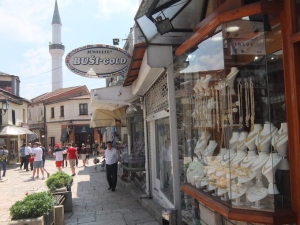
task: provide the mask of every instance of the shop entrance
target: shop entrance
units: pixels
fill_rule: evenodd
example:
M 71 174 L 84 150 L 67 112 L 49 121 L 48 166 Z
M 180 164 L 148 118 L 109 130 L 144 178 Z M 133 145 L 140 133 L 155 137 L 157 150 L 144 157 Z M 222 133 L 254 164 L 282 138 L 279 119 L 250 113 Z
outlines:
M 74 143 L 78 146 L 76 147 L 81 147 L 83 142 L 85 144 L 88 152 L 91 153 L 91 149 L 92 145 L 94 142 L 94 131 L 92 127 L 91 129 L 88 125 L 86 126 L 76 126 L 75 129 L 75 139 Z
M 87 149 L 90 154 L 91 152 L 91 147 L 93 142 L 94 144 L 94 138 L 92 134 L 76 134 L 75 137 L 75 145 L 76 143 L 77 147 L 81 147 L 82 143 L 84 143 L 85 144 Z

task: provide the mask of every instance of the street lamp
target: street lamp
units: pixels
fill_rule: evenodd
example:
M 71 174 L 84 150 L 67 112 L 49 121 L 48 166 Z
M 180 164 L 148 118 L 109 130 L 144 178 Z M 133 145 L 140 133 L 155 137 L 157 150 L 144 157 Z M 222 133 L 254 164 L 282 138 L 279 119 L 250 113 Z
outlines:
M 4 115 L 9 108 L 9 101 L 8 103 L 7 99 L 3 100 L 2 101 L 2 111 L 1 115 Z

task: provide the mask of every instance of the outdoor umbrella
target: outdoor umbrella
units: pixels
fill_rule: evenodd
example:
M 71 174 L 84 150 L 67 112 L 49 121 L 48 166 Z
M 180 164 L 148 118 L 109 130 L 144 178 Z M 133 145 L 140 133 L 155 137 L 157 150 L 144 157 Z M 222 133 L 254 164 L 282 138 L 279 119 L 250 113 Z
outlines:
M 4 126 L 6 127 L 1 127 L 0 135 L 17 135 L 30 134 L 34 134 L 31 131 L 26 128 L 19 127 L 13 126 Z
M 104 109 L 95 109 L 93 113 L 92 118 L 90 122 L 90 127 L 103 127 L 116 126 L 120 126 L 121 124 L 121 122 L 122 116 L 126 114 L 126 110 L 127 106 L 112 110 L 114 111 L 112 111 Z

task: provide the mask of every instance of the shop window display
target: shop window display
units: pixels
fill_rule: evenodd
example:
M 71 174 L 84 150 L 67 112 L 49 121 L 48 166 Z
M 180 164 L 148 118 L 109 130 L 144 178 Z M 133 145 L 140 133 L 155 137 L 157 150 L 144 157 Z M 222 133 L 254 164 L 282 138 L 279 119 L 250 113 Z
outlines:
M 185 56 L 185 62 L 174 65 L 175 73 L 175 86 L 177 106 L 178 129 L 179 143 L 184 159 L 182 184 L 187 183 L 195 187 L 200 191 L 230 207 L 264 211 L 271 211 L 290 207 L 289 169 L 288 152 L 288 138 L 285 105 L 285 94 L 280 31 L 280 24 L 270 26 L 273 15 L 259 14 L 222 24 L 214 36 L 207 39 L 197 46 L 197 49 Z

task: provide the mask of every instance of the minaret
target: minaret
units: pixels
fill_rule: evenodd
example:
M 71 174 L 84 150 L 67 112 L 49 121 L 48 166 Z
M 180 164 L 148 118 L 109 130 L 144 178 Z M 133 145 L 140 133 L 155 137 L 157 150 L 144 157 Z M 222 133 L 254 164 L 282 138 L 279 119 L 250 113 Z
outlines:
M 53 17 L 52 22 L 52 43 L 49 44 L 49 51 L 51 55 L 52 59 L 52 91 L 54 91 L 63 87 L 62 72 L 63 71 L 62 64 L 62 58 L 64 54 L 65 50 L 65 48 L 61 41 L 61 21 L 58 9 L 57 1 L 55 1 L 55 5 Z

